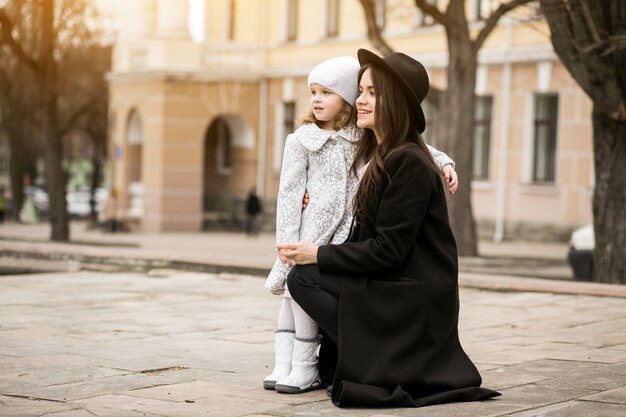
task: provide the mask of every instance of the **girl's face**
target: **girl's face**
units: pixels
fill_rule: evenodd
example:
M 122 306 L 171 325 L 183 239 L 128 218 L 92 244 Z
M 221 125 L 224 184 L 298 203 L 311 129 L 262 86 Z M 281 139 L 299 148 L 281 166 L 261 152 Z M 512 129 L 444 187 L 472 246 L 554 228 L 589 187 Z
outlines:
M 371 77 L 371 70 L 368 69 L 363 72 L 359 85 L 359 95 L 356 100 L 357 118 L 357 126 L 364 129 L 372 129 L 376 135 L 375 122 L 375 115 L 376 99 L 375 92 Z
M 333 130 L 333 123 L 343 107 L 343 98 L 324 87 L 318 84 L 314 83 L 310 85 L 311 96 L 310 101 L 311 109 L 318 121 L 322 122 L 321 128 L 327 130 Z

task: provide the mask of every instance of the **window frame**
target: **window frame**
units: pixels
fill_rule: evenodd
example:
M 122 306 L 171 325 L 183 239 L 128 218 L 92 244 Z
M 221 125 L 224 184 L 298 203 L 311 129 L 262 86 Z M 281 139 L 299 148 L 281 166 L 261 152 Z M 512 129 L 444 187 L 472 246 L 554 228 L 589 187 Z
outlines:
M 335 38 L 339 35 L 340 23 L 340 8 L 341 10 L 340 0 L 325 0 L 325 9 L 324 36 L 327 38 Z
M 533 93 L 532 134 L 532 155 L 531 174 L 530 179 L 533 184 L 553 184 L 556 182 L 557 148 L 558 130 L 559 94 L 555 92 Z M 545 114 L 537 114 L 540 110 L 540 105 L 539 100 L 544 98 L 548 100 Z M 543 129 L 548 129 L 544 135 L 540 134 L 541 130 L 546 131 Z M 539 158 L 539 151 L 546 154 Z M 542 164 L 540 159 L 545 160 Z M 539 143 L 540 141 L 548 143 Z
M 493 114 L 493 95 L 477 95 L 475 101 L 474 125 L 472 157 L 472 180 L 488 180 L 490 176 L 490 166 Z M 480 152 L 480 172 L 478 172 L 477 155 L 478 149 Z M 479 128 L 483 128 L 481 137 L 479 142 Z M 477 146 L 480 141 L 481 147 Z M 488 106 L 483 105 L 488 103 Z
M 285 19 L 284 23 L 285 31 L 284 38 L 285 42 L 293 42 L 297 40 L 298 36 L 298 0 L 285 0 Z

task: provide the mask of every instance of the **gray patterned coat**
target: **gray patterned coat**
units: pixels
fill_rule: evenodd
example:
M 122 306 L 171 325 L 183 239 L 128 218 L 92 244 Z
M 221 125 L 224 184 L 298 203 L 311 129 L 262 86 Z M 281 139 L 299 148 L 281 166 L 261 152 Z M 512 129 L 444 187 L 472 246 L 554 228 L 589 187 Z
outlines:
M 352 124 L 336 132 L 324 131 L 314 124 L 304 124 L 286 138 L 277 202 L 276 235 L 276 244 L 293 243 L 303 240 L 308 240 L 318 245 L 343 243 L 347 239 L 352 221 L 352 198 L 358 186 L 359 178 L 350 171 L 356 145 L 363 131 Z M 285 283 L 290 267 L 277 259 L 264 285 L 273 293 L 288 295 Z M 439 168 L 454 163 L 446 154 L 428 146 Z M 311 199 L 306 209 L 302 209 L 302 199 L 306 190 Z

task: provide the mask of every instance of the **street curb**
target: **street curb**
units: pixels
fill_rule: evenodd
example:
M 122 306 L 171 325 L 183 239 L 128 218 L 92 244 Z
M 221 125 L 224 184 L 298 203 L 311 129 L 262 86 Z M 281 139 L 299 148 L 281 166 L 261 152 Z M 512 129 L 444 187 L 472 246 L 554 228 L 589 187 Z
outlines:
M 64 262 L 69 261 L 82 264 L 80 269 L 89 270 L 102 270 L 94 265 L 103 265 L 116 267 L 117 271 L 146 272 L 155 269 L 169 269 L 208 273 L 227 273 L 260 276 L 266 276 L 271 272 L 269 268 L 214 263 L 198 262 L 178 260 L 157 259 L 146 257 L 135 257 L 92 255 L 61 252 L 22 251 L 16 250 L 0 249 L 0 258 L 5 257 L 23 259 L 33 259 Z
M 481 289 L 493 291 L 514 292 L 536 292 L 561 294 L 582 295 L 622 298 L 626 298 L 626 285 L 590 282 L 570 281 L 529 277 L 509 276 L 493 274 L 478 274 L 470 272 L 460 272 L 459 277 L 459 283 L 460 287 Z
M 134 272 L 148 272 L 155 269 L 168 269 L 218 274 L 223 273 L 237 274 L 264 277 L 269 273 L 270 268 L 251 265 L 237 265 L 221 263 L 213 261 L 191 261 L 131 256 L 84 254 L 55 251 L 33 250 L 17 250 L 4 248 L 0 250 L 0 257 L 80 263 L 73 267 L 77 269 L 113 272 L 129 271 Z M 626 285 L 586 282 L 495 274 L 484 272 L 477 272 L 459 271 L 459 287 L 493 291 L 514 292 L 534 292 L 626 298 Z

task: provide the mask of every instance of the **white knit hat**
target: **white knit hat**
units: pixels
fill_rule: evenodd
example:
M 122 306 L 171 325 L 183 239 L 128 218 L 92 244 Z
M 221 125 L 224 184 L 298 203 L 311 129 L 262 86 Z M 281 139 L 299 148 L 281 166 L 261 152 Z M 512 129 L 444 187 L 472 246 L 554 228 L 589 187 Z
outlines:
M 360 68 L 360 64 L 356 58 L 349 56 L 342 56 L 329 59 L 317 65 L 310 73 L 308 77 L 308 85 L 314 84 L 318 84 L 330 90 L 344 99 L 349 104 L 355 108 L 355 101 L 358 95 L 358 75 Z

